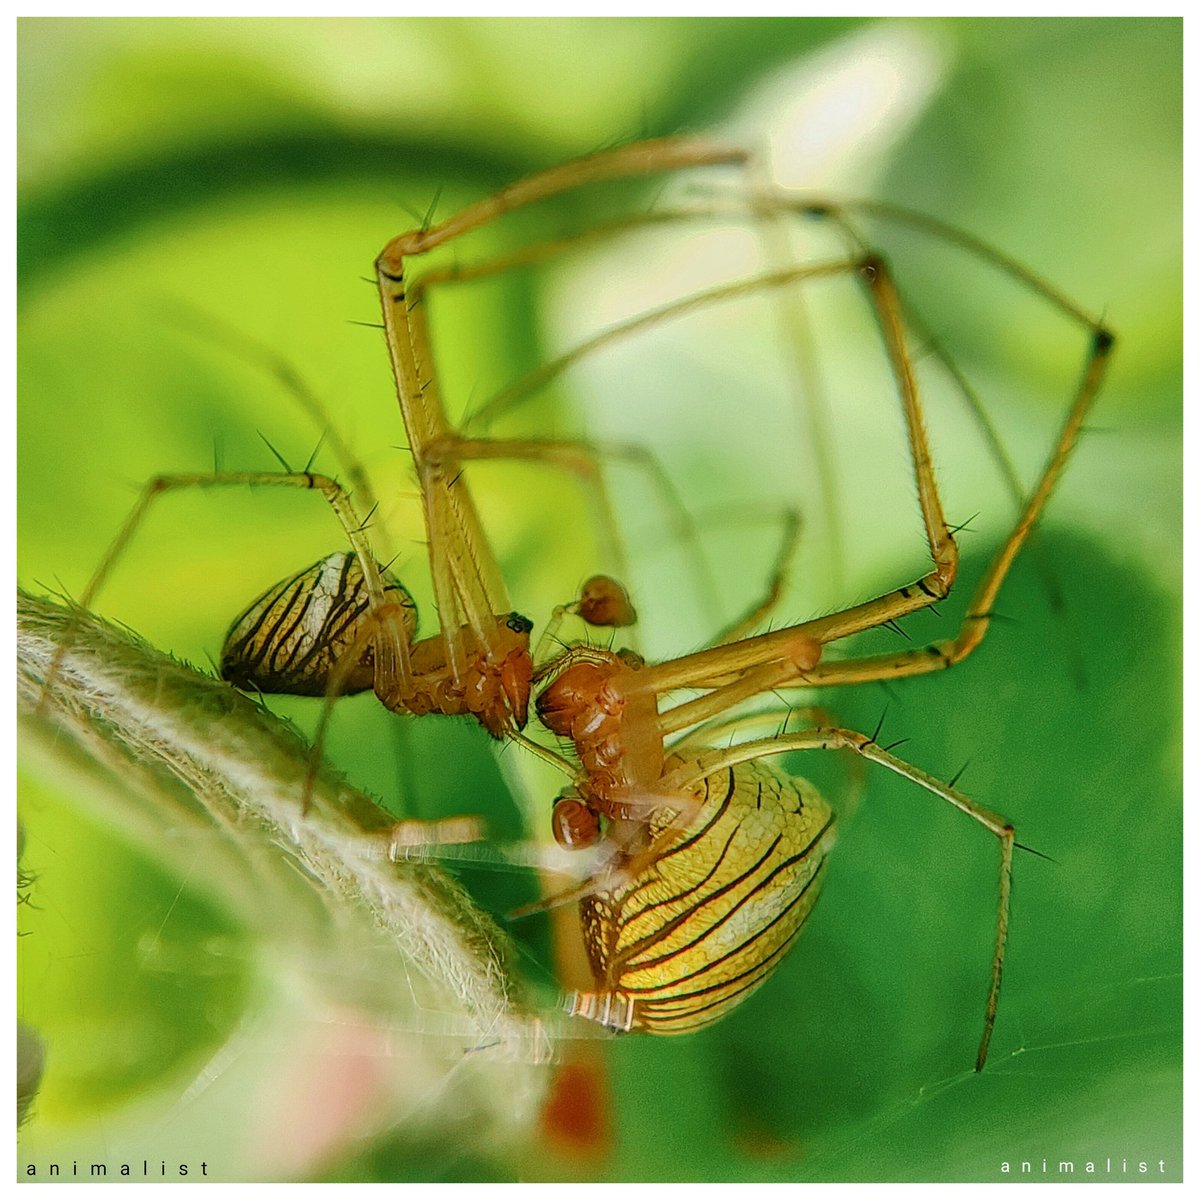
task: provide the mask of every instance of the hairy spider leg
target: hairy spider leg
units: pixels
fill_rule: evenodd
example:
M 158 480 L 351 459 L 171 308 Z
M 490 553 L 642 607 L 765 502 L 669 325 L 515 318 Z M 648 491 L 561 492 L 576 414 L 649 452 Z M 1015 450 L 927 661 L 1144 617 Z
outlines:
M 803 634 L 825 644 L 905 616 L 942 598 L 952 583 L 957 564 L 957 548 L 941 514 L 915 387 L 904 342 L 902 315 L 896 293 L 880 260 L 869 258 L 867 282 L 877 306 L 903 398 L 920 500 L 935 569 L 916 581 L 876 599 L 815 620 L 646 669 L 638 683 L 661 693 L 679 687 L 715 687 L 749 668 L 772 658 L 794 633 Z M 956 637 L 921 649 L 839 662 L 821 662 L 793 682 L 797 687 L 861 682 L 929 673 L 961 661 L 979 645 L 989 625 L 996 596 L 1009 568 L 1040 517 L 1076 442 L 1085 419 L 1099 391 L 1115 338 L 1100 322 L 1087 318 L 1093 332 L 1082 376 L 1053 449 L 1016 522 L 981 581 Z
M 487 547 L 476 508 L 451 461 L 456 438 L 446 418 L 435 379 L 427 326 L 421 304 L 414 304 L 406 284 L 406 260 L 440 246 L 511 211 L 590 183 L 744 160 L 744 154 L 699 138 L 663 138 L 603 151 L 520 180 L 437 225 L 399 236 L 385 247 L 376 264 L 384 326 L 396 381 L 398 397 L 424 502 L 434 589 L 441 621 L 448 632 L 451 660 L 456 671 L 465 670 L 467 652 L 460 626 L 465 626 L 486 654 L 489 647 L 487 621 L 492 613 L 508 609 L 502 580 Z
M 335 480 L 319 473 L 306 472 L 221 472 L 210 474 L 177 474 L 156 476 L 146 483 L 139 498 L 78 599 L 73 620 L 49 670 L 42 694 L 45 698 L 71 642 L 71 630 L 78 619 L 77 614 L 89 609 L 154 503 L 160 496 L 185 489 L 268 486 L 319 492 L 332 509 L 358 561 L 373 611 L 382 608 L 385 602 L 385 585 L 364 527 L 345 488 Z M 390 620 L 381 623 L 376 646 L 376 670 L 403 692 L 412 688 L 409 638 L 402 622 Z
M 890 754 L 865 735 L 845 729 L 825 728 L 785 735 L 768 740 L 746 742 L 725 750 L 713 751 L 677 768 L 664 777 L 664 785 L 686 791 L 720 770 L 793 751 L 847 749 L 900 775 L 954 806 L 997 837 L 1000 848 L 999 885 L 996 931 L 982 1036 L 976 1058 L 976 1071 L 983 1070 L 995 1023 L 1009 924 L 1012 863 L 1016 832 L 1010 822 L 920 769 Z

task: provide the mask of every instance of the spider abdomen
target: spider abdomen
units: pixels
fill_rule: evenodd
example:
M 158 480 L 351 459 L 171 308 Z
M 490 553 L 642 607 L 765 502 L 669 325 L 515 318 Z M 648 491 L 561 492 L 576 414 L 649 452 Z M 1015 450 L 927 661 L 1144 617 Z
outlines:
M 233 623 L 226 637 L 221 664 L 221 676 L 239 687 L 269 693 L 323 696 L 342 657 L 350 653 L 369 610 L 368 588 L 355 554 L 339 550 L 280 582 L 253 601 Z M 384 575 L 386 602 L 401 608 L 407 637 L 412 638 L 416 628 L 416 609 L 408 592 L 396 580 Z M 344 695 L 371 689 L 374 675 L 370 646 L 339 689 Z
M 721 1018 L 764 982 L 788 951 L 814 906 L 823 880 L 825 859 L 833 843 L 833 813 L 813 786 L 761 761 L 722 770 L 701 783 L 700 807 L 687 832 L 630 881 L 582 900 L 584 935 L 599 994 L 622 999 L 613 1009 L 624 1012 L 623 1027 L 660 1034 L 685 1034 Z M 677 814 L 664 807 L 650 820 L 652 838 L 668 826 Z

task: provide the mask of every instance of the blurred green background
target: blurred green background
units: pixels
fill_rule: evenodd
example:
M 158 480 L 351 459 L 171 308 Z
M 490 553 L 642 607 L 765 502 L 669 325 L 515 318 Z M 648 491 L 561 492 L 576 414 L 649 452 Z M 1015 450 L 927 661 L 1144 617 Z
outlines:
M 144 480 L 157 472 L 273 468 L 262 434 L 292 463 L 304 463 L 321 434 L 269 372 L 228 343 L 250 337 L 301 373 L 378 481 L 387 547 L 434 627 L 420 531 L 383 344 L 369 267 L 386 239 L 532 171 L 618 140 L 705 129 L 762 148 L 783 185 L 901 202 L 959 224 L 1027 262 L 1120 334 L 1112 375 L 1044 526 L 1043 548 L 1065 595 L 1065 615 L 1051 613 L 1040 575 L 1022 561 L 1000 599 L 1004 616 L 977 656 L 949 675 L 825 698 L 847 725 L 910 739 L 901 753 L 966 790 L 1015 822 L 1021 839 L 1053 859 L 1018 859 L 1008 973 L 988 1071 L 972 1074 L 994 915 L 994 847 L 987 835 L 901 783 L 873 776 L 860 809 L 845 823 L 824 898 L 796 949 L 765 988 L 723 1024 L 688 1039 L 605 1044 L 611 1137 L 589 1157 L 572 1157 L 532 1127 L 499 1143 L 467 1127 L 346 1128 L 313 1160 L 282 1165 L 205 1095 L 178 1103 L 199 1073 L 268 1011 L 270 957 L 189 882 L 113 836 L 41 760 L 23 776 L 22 810 L 33 903 L 21 909 L 19 1014 L 47 1043 L 46 1079 L 21 1139 L 22 1163 L 81 1153 L 205 1155 L 231 1177 L 996 1180 L 1003 1160 L 1149 1160 L 1180 1176 L 1181 21 L 1088 21 L 32 19 L 19 23 L 20 249 L 19 580 L 29 589 L 80 592 Z M 770 298 L 760 297 L 604 350 L 512 417 L 497 432 L 617 437 L 653 448 L 696 514 L 720 594 L 697 598 L 681 546 L 633 471 L 610 471 L 649 654 L 685 653 L 763 590 L 784 504 L 805 513 L 803 549 L 781 613 L 790 620 L 856 601 L 919 574 L 924 556 L 895 406 L 870 321 L 848 291 L 812 297 L 810 316 L 833 423 L 845 544 L 838 572 Z M 316 498 L 237 491 L 169 496 L 155 510 L 95 607 L 193 663 L 215 657 L 230 617 L 260 590 L 339 545 L 336 525 Z M 614 318 L 703 285 L 745 250 L 668 232 L 649 243 L 634 239 L 434 300 L 437 362 L 455 415 Z M 924 320 L 979 387 L 1025 480 L 1040 466 L 1082 361 L 1085 337 L 1002 280 L 925 241 L 882 226 L 875 234 Z M 493 751 L 477 728 L 389 717 L 368 697 L 342 703 L 330 753 L 337 766 L 399 813 L 484 812 L 498 838 L 542 827 L 554 782 Z M 539 623 L 600 561 L 580 490 L 541 468 L 480 466 L 471 476 L 517 606 Z M 981 443 L 926 357 L 930 430 L 951 521 L 964 521 L 964 594 L 1012 515 Z M 657 184 L 576 195 L 483 232 L 447 256 L 470 262 L 655 200 Z M 962 593 L 936 617 L 905 622 L 914 640 L 942 636 L 966 602 Z M 481 880 L 486 899 L 502 912 L 527 883 Z M 800 764 L 837 795 L 841 764 Z M 517 930 L 544 964 L 545 929 Z M 249 1057 L 267 1080 L 282 1061 L 263 1050 Z M 311 702 L 278 709 L 311 726 Z

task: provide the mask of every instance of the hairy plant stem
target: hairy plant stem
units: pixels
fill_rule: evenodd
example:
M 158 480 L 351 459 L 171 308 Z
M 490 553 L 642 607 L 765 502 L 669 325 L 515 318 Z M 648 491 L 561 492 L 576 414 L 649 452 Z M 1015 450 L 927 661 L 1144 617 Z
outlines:
M 523 1077 L 504 1084 L 509 1121 L 540 1089 L 528 1070 L 548 1057 L 541 1023 L 515 1005 L 506 941 L 494 923 L 444 873 L 423 864 L 393 862 L 389 855 L 395 819 L 326 769 L 318 773 L 307 814 L 300 809 L 310 758 L 306 747 L 286 724 L 227 685 L 163 655 L 136 637 L 81 611 L 18 593 L 18 691 L 23 755 L 86 812 L 131 840 L 221 906 L 258 941 L 263 965 L 283 957 L 307 963 L 335 1006 L 349 1003 L 396 1030 L 433 1008 L 455 1040 L 454 1054 L 485 1047 L 489 1068 L 505 1063 Z M 62 641 L 68 645 L 48 689 L 44 679 Z

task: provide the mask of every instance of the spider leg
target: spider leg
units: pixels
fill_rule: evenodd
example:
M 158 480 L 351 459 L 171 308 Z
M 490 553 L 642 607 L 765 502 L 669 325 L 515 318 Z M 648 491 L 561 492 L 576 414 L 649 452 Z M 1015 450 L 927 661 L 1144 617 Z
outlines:
M 624 146 L 564 164 L 518 181 L 434 227 L 416 230 L 393 239 L 378 257 L 376 268 L 385 332 L 396 382 L 398 397 L 424 499 L 434 589 L 441 621 L 448 634 L 451 663 L 461 680 L 468 654 L 452 614 L 460 614 L 487 657 L 493 657 L 488 625 L 494 613 L 508 609 L 503 583 L 481 528 L 477 512 L 465 488 L 455 489 L 456 474 L 448 475 L 440 464 L 430 460 L 430 448 L 454 437 L 438 393 L 420 291 L 409 293 L 406 280 L 406 259 L 427 252 L 516 209 L 590 183 L 720 163 L 741 163 L 745 154 L 699 139 L 667 138 Z
M 866 273 L 899 383 L 907 420 L 919 495 L 935 569 L 919 580 L 876 599 L 833 614 L 727 646 L 721 646 L 648 669 L 639 676 L 640 683 L 661 692 L 680 687 L 719 687 L 743 672 L 779 654 L 791 636 L 801 634 L 825 643 L 889 622 L 940 599 L 949 588 L 957 568 L 957 547 L 944 519 L 931 468 L 911 366 L 904 344 L 902 316 L 896 291 L 880 261 L 868 257 Z M 1053 450 L 1018 519 L 980 583 L 956 638 L 919 650 L 836 663 L 820 663 L 793 681 L 793 686 L 818 686 L 928 673 L 962 660 L 978 646 L 988 627 L 997 593 L 1015 558 L 1035 526 L 1059 478 L 1099 390 L 1115 341 L 1113 333 L 1096 321 L 1083 375 Z M 1061 301 L 1071 315 L 1092 321 L 1067 301 Z
M 837 727 L 837 715 L 822 705 L 798 705 L 786 708 L 781 719 L 779 707 L 719 718 L 689 731 L 686 736 L 666 748 L 667 754 L 678 758 L 686 758 L 708 752 L 717 738 L 733 738 L 740 732 L 762 727 L 769 722 L 775 723 L 774 737 L 785 736 L 789 724 L 813 727 Z M 866 762 L 852 749 L 846 748 L 847 787 L 842 791 L 839 807 L 842 814 L 849 814 L 857 808 L 866 786 Z
M 385 605 L 385 586 L 362 521 L 358 517 L 347 490 L 335 480 L 324 475 L 306 472 L 228 472 L 209 474 L 159 475 L 148 481 L 135 505 L 78 599 L 75 611 L 81 613 L 89 609 L 156 500 L 167 493 L 187 489 L 239 486 L 271 486 L 319 492 L 332 509 L 361 567 L 372 611 L 377 611 Z M 394 621 L 386 624 L 387 636 L 379 638 L 376 647 L 376 670 L 399 681 L 402 687 L 411 686 L 408 639 L 404 629 Z M 49 669 L 43 691 L 43 698 L 55 679 L 63 658 L 72 641 L 72 629 L 70 625 Z
M 501 439 L 463 438 L 451 440 L 435 448 L 434 453 L 452 462 L 487 460 L 526 461 L 554 466 L 575 476 L 592 497 L 591 509 L 617 574 L 621 579 L 629 578 L 629 569 L 611 497 L 602 468 L 604 460 L 622 461 L 643 472 L 674 519 L 676 536 L 695 551 L 692 558 L 701 592 L 714 601 L 716 594 L 716 583 L 701 551 L 698 531 L 677 490 L 657 459 L 641 446 L 562 439 Z
M 405 611 L 400 604 L 386 604 L 377 610 L 366 613 L 356 625 L 352 642 L 340 658 L 328 677 L 321 711 L 313 737 L 302 800 L 302 815 L 307 816 L 314 786 L 323 756 L 328 727 L 336 700 L 347 691 L 350 679 L 366 652 L 375 645 L 379 634 L 406 617 Z
M 365 466 L 342 433 L 332 415 L 313 387 L 287 358 L 256 338 L 196 306 L 176 300 L 166 316 L 187 332 L 198 335 L 269 374 L 317 427 L 362 508 L 370 512 L 376 508 L 376 495 Z
M 1101 384 L 1114 343 L 1113 335 L 1101 326 L 1095 332 L 1079 387 L 1057 442 L 1037 484 L 1025 502 L 1021 515 L 981 579 L 956 636 L 918 649 L 896 653 L 818 664 L 800 682 L 805 686 L 841 685 L 926 674 L 952 666 L 969 655 L 982 641 L 989 627 L 997 594 L 1019 550 L 1031 534 L 1062 471 Z
M 869 281 L 903 395 L 914 461 L 924 464 L 916 468 L 923 506 L 937 506 L 937 513 L 926 517 L 926 530 L 938 528 L 945 533 L 928 533 L 935 563 L 942 561 L 941 573 L 952 579 L 957 553 L 942 517 L 932 479 L 916 395 L 894 292 L 884 282 L 874 283 L 877 261 L 868 257 L 804 265 L 756 275 L 689 295 L 610 326 L 503 390 L 474 412 L 471 423 L 485 423 L 504 413 L 589 354 L 616 342 L 691 313 L 767 290 L 783 290 L 807 281 L 859 272 Z M 715 598 L 717 588 L 701 550 L 695 524 L 656 458 L 638 447 L 595 445 L 591 458 L 620 458 L 645 471 L 657 488 L 665 507 L 674 515 L 679 539 L 696 548 L 694 557 L 701 593 Z M 451 435 L 438 445 L 437 453 L 449 457 L 533 457 L 540 443 L 460 438 Z M 562 451 L 538 451 L 546 459 L 556 456 L 561 465 L 579 472 L 597 491 L 600 518 L 611 545 L 618 545 L 610 506 L 600 492 L 598 461 L 585 472 L 578 455 L 587 451 L 587 443 L 563 443 Z M 720 638 L 718 645 L 734 639 L 733 633 L 754 618 L 754 611 Z M 948 584 L 923 600 L 926 604 L 943 595 Z M 514 448 L 508 453 L 497 448 L 505 445 Z M 919 439 L 911 434 L 912 428 L 919 428 Z M 516 446 L 528 448 L 518 454 Z
M 856 272 L 864 282 L 878 318 L 901 400 L 923 524 L 934 567 L 919 579 L 875 599 L 820 618 L 679 658 L 639 672 L 638 685 L 661 693 L 683 687 L 719 687 L 752 667 L 791 656 L 798 637 L 824 644 L 917 611 L 947 596 L 958 570 L 958 548 L 946 522 L 934 475 L 911 359 L 907 351 L 902 314 L 888 268 L 881 258 L 869 256 L 862 259 L 815 266 L 787 273 L 796 279 Z M 796 682 L 807 684 L 809 673 L 796 676 Z
M 458 465 L 463 459 L 503 458 L 546 462 L 575 474 L 592 494 L 594 515 L 616 574 L 628 579 L 629 571 L 601 465 L 609 459 L 626 463 L 644 473 L 674 524 L 677 539 L 691 548 L 698 591 L 715 609 L 719 590 L 701 546 L 698 530 L 672 481 L 655 456 L 639 446 L 588 442 L 467 436 L 466 429 L 482 426 L 517 408 L 573 365 L 606 346 L 675 317 L 773 284 L 780 287 L 798 277 L 791 271 L 776 279 L 743 281 L 684 298 L 610 327 L 510 384 L 471 413 L 457 433 L 448 427 L 427 446 L 427 460 L 436 460 L 444 476 L 458 479 Z M 634 227 L 683 221 L 746 218 L 745 210 L 710 206 L 636 214 L 572 236 L 533 244 L 507 256 L 477 264 L 429 271 L 407 285 L 406 294 L 410 331 L 424 361 L 432 360 L 425 311 L 427 293 L 434 285 L 483 279 L 514 267 L 536 263 L 575 248 L 580 244 Z M 485 544 L 476 520 L 473 544 Z M 426 391 L 435 386 L 429 379 Z
M 894 205 L 867 201 L 823 201 L 801 207 L 808 213 L 832 222 L 845 234 L 851 246 L 865 250 L 868 242 L 848 215 L 853 212 L 908 227 L 935 240 L 954 246 L 1016 280 L 1074 323 L 1081 325 L 1095 337 L 1103 324 L 1031 270 L 983 240 L 944 221 Z M 1024 491 L 1010 457 L 978 393 L 949 352 L 907 298 L 904 302 L 905 318 L 924 348 L 940 363 L 977 427 L 1018 510 L 1023 505 Z M 1052 610 L 1061 614 L 1065 608 L 1062 587 L 1050 558 L 1042 549 L 1035 534 L 1029 540 Z M 1080 680 L 1085 675 L 1076 647 L 1072 646 L 1073 670 Z M 776 202 L 768 198 L 764 203 L 773 208 Z
M 995 1023 L 1009 924 L 1012 864 L 1016 833 L 1011 823 L 918 768 L 890 754 L 865 735 L 841 728 L 823 728 L 761 741 L 752 741 L 727 749 L 703 754 L 668 773 L 660 782 L 661 787 L 687 791 L 707 777 L 736 765 L 793 751 L 847 749 L 907 779 L 960 810 L 995 836 L 1000 846 L 999 884 L 996 929 L 983 1031 L 976 1058 L 976 1071 L 983 1070 Z
M 787 731 L 779 726 L 793 723 L 812 727 L 835 725 L 833 714 L 821 705 L 801 705 L 781 710 L 777 707 L 765 710 L 720 717 L 693 728 L 684 737 L 667 747 L 668 754 L 684 758 L 711 750 L 713 741 L 733 736 L 743 731 L 773 723 L 779 736 Z M 791 721 L 794 716 L 799 718 L 796 722 Z

